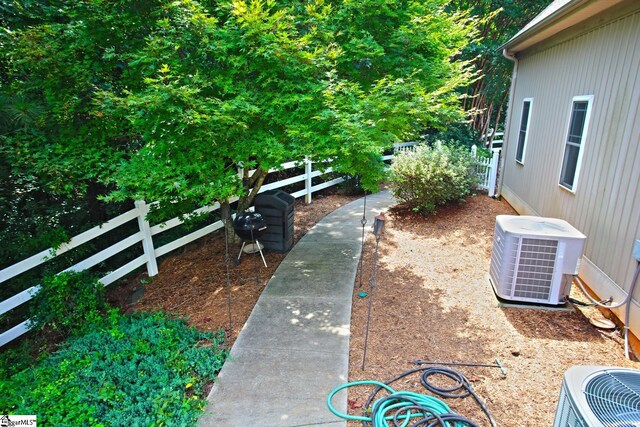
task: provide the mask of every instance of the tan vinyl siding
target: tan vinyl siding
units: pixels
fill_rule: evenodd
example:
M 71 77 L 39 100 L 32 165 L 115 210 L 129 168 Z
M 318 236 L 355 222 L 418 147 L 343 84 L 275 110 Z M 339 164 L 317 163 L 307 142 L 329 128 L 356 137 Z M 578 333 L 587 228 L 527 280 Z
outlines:
M 633 3 L 636 10 L 613 18 L 607 23 L 607 17 L 600 16 L 578 29 L 569 29 L 552 40 L 522 53 L 520 58 L 512 104 L 504 177 L 505 196 L 510 195 L 539 215 L 565 219 L 587 235 L 586 257 L 622 288 L 628 289 L 635 264 L 631 257 L 633 241 L 640 237 L 640 5 Z M 593 94 L 589 127 L 581 148 L 583 152 L 579 178 L 574 193 L 558 186 L 573 97 Z M 535 98 L 530 120 L 525 165 L 517 164 L 515 160 L 519 123 L 524 98 Z M 640 299 L 639 291 L 635 299 Z

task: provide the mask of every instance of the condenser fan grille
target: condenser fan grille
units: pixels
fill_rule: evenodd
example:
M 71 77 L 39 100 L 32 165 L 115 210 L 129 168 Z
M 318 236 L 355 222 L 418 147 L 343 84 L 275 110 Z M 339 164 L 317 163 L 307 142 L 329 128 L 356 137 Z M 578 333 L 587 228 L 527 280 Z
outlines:
M 605 426 L 618 427 L 640 427 L 640 373 L 636 372 L 616 371 L 604 371 L 589 380 L 584 388 L 584 393 L 590 408 L 594 414 Z
M 514 289 L 514 296 L 542 300 L 548 300 L 553 283 L 553 278 L 558 241 L 541 239 L 523 238 L 521 246 L 518 264 L 517 278 Z

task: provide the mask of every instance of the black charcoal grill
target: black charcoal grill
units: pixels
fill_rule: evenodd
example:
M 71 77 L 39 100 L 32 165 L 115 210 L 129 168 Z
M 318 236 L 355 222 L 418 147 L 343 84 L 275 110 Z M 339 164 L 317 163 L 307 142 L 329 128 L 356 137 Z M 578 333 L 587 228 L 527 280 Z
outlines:
M 235 232 L 243 241 L 241 249 L 236 261 L 239 263 L 243 251 L 250 253 L 259 252 L 265 266 L 267 266 L 262 250 L 262 246 L 259 241 L 259 237 L 263 235 L 267 228 L 267 223 L 265 219 L 260 213 L 254 212 L 248 212 L 237 215 L 233 222 L 233 227 Z M 246 245 L 248 241 L 250 245 Z

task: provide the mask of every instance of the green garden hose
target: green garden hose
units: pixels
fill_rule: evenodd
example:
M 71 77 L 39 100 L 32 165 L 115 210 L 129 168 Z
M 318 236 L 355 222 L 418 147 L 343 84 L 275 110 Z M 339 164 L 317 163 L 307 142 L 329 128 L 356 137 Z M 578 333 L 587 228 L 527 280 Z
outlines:
M 388 427 L 390 422 L 399 427 L 406 427 L 413 421 L 412 426 L 428 426 L 458 427 L 467 426 L 478 427 L 475 423 L 457 414 L 454 414 L 446 403 L 432 396 L 410 392 L 398 392 L 386 384 L 380 382 L 367 380 L 347 383 L 336 388 L 328 395 L 327 404 L 330 411 L 337 416 L 344 419 L 354 421 L 362 421 L 370 424 L 374 427 Z M 339 412 L 332 405 L 333 396 L 343 389 L 364 385 L 372 385 L 380 389 L 384 389 L 391 394 L 375 401 L 372 407 L 370 417 L 351 415 Z

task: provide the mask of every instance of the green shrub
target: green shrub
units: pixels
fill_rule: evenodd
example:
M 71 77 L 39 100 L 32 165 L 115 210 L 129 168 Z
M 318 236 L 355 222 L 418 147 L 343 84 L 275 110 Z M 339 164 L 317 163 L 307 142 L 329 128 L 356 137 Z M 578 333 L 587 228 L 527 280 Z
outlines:
M 31 336 L 28 336 L 6 345 L 0 349 L 0 380 L 7 378 L 25 369 L 29 368 L 37 362 L 37 345 Z M 7 413 L 2 411 L 2 407 L 0 404 L 0 413 Z M 2 398 L 0 395 L 0 403 Z
M 443 145 L 439 148 L 430 148 L 424 145 L 419 145 L 412 151 L 408 150 L 400 152 L 394 157 L 390 170 L 389 181 L 393 195 L 401 202 L 408 204 L 412 209 L 426 214 L 435 212 L 438 206 L 453 201 L 463 201 L 465 197 L 471 193 L 478 183 L 476 172 L 476 162 L 469 151 L 463 147 L 457 147 L 450 145 Z
M 87 334 L 69 339 L 61 349 L 49 355 L 33 368 L 24 370 L 0 381 L 0 413 L 35 414 L 43 425 L 81 425 L 104 426 L 129 425 L 194 425 L 205 404 L 204 384 L 213 379 L 227 357 L 227 351 L 219 349 L 223 334 L 202 332 L 186 325 L 184 321 L 172 319 L 161 313 L 141 313 L 131 316 L 121 316 L 113 309 L 103 324 Z
M 95 324 L 100 323 L 106 307 L 103 285 L 94 277 L 86 272 L 64 272 L 57 275 L 45 277 L 40 289 L 34 297 L 30 306 L 31 316 L 31 327 L 36 330 L 46 328 L 58 333 L 65 337 L 90 330 Z
M 480 158 L 491 158 L 492 156 L 492 152 L 488 149 L 481 147 L 477 147 L 477 157 Z

